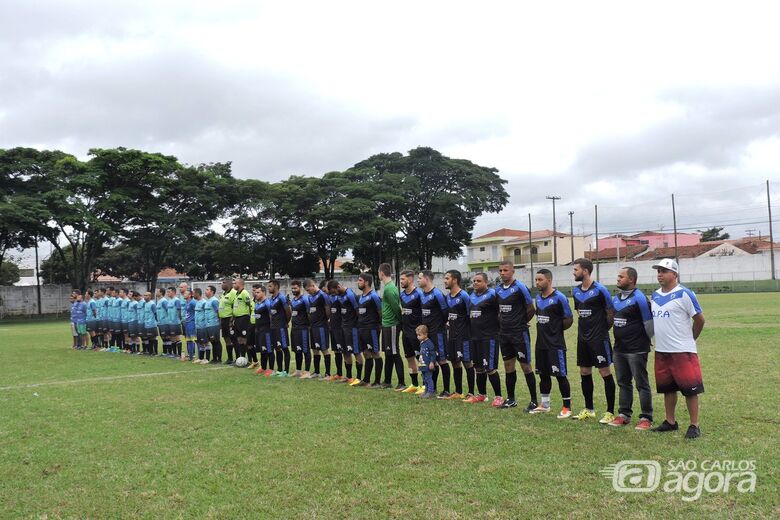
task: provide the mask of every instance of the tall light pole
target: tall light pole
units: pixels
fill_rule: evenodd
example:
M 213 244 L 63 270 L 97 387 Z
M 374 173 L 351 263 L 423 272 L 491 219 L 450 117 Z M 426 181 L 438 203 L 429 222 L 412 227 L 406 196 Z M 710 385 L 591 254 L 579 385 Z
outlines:
M 546 196 L 546 199 L 552 200 L 553 212 L 553 260 L 554 266 L 558 266 L 557 259 L 557 246 L 556 235 L 557 231 L 556 224 L 556 217 L 555 204 L 556 200 L 561 200 L 561 196 Z
M 574 243 L 573 222 L 573 216 L 574 212 L 569 210 L 568 214 L 570 218 L 570 231 L 571 253 L 571 262 L 574 262 L 575 259 L 574 254 Z

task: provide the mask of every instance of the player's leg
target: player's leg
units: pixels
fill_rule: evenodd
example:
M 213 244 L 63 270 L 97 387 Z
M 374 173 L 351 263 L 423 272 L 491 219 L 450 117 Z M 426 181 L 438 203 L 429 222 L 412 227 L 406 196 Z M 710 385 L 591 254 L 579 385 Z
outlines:
M 577 345 L 577 364 L 579 368 L 581 380 L 581 389 L 585 403 L 585 407 L 581 412 L 574 416 L 575 419 L 581 420 L 585 420 L 596 417 L 593 399 L 593 389 L 592 368 L 596 362 L 592 358 L 590 346 L 586 341 L 578 338 Z
M 371 346 L 370 350 L 374 361 L 375 376 L 374 377 L 373 388 L 382 388 L 381 382 L 383 374 L 383 367 L 384 365 L 382 356 L 380 339 L 381 329 L 379 328 L 371 330 Z
M 415 335 L 404 332 L 403 335 L 403 342 L 404 356 L 406 357 L 411 384 L 406 389 L 401 392 L 405 393 L 412 393 L 416 391 L 420 385 L 417 364 L 417 357 L 419 354 L 419 343 Z
M 518 351 L 518 358 L 526 383 L 529 392 L 530 400 L 528 405 L 524 410 L 526 413 L 536 407 L 538 400 L 536 389 L 536 380 L 532 366 L 531 343 L 529 331 L 525 330 L 522 335 L 523 345 Z
M 505 380 L 507 395 L 506 401 L 502 404 L 502 408 L 517 407 L 515 392 L 517 378 L 516 369 L 516 362 L 518 358 L 518 349 L 520 345 L 519 339 L 508 335 L 501 335 L 499 339 L 499 344 L 505 372 Z
M 498 366 L 499 348 L 497 340 L 493 338 L 486 340 L 488 356 L 487 359 L 488 364 L 486 368 L 487 372 L 487 376 L 495 395 L 494 399 L 491 404 L 492 406 L 497 408 L 502 406 L 504 402 L 502 395 L 500 377 L 497 371 Z

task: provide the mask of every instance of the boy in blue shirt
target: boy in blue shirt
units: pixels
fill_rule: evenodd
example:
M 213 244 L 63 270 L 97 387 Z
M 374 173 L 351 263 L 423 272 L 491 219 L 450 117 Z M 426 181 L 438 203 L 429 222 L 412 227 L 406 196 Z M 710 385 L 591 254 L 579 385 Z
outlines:
M 436 367 L 437 359 L 437 349 L 433 342 L 428 337 L 428 329 L 426 325 L 420 325 L 415 329 L 417 338 L 420 343 L 420 353 L 419 358 L 420 364 L 419 369 L 423 376 L 425 392 L 420 395 L 420 398 L 429 399 L 435 397 L 435 388 L 432 374 Z

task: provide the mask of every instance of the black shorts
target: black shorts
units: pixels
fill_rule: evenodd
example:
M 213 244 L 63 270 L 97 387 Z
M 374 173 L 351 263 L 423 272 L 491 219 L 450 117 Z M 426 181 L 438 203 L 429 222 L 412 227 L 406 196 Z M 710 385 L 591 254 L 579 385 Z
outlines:
M 145 327 L 145 329 L 144 336 L 149 339 L 153 339 L 157 338 L 158 334 L 158 331 L 156 327 Z
M 516 334 L 508 335 L 500 334 L 499 340 L 502 357 L 505 361 L 516 357 L 521 363 L 532 363 L 530 336 L 528 329 Z
M 209 341 L 208 329 L 204 327 L 200 328 L 196 328 L 196 339 L 198 343 L 205 343 Z
M 353 327 L 348 327 L 341 329 L 344 337 L 344 353 L 358 354 L 360 353 L 359 344 L 360 343 L 358 329 Z
M 269 353 L 273 351 L 273 340 L 272 333 L 270 329 L 263 329 L 255 328 L 253 333 L 254 335 L 254 343 L 256 351 Z
M 601 340 L 586 341 L 578 338 L 577 347 L 577 366 L 584 367 L 593 367 L 602 368 L 609 367 L 612 363 L 612 349 L 609 338 Z
M 249 328 L 247 332 L 247 345 L 254 346 L 255 344 L 255 332 L 256 330 L 254 324 L 250 323 Z
M 310 332 L 308 328 L 293 328 L 291 336 L 291 346 L 294 351 L 299 351 L 305 353 L 310 351 Z
M 461 362 L 470 363 L 472 360 L 471 343 L 468 339 L 458 338 L 448 338 L 446 352 L 447 360 L 451 362 Z
M 406 358 L 417 357 L 419 354 L 419 347 L 420 345 L 415 332 L 405 330 L 403 333 L 403 345 L 404 353 Z
M 497 340 L 493 338 L 487 339 L 471 339 L 471 345 L 473 349 L 473 357 L 475 367 L 484 369 L 488 371 L 495 371 L 498 367 L 498 354 L 499 349 Z
M 381 332 L 381 340 L 382 350 L 388 354 L 394 355 L 400 352 L 399 348 L 400 330 L 400 326 L 392 326 L 390 327 L 382 327 Z
M 234 322 L 233 328 L 235 337 L 243 338 L 247 338 L 250 327 L 250 319 L 249 315 L 244 315 L 242 316 L 238 316 L 233 318 Z
M 310 329 L 311 333 L 311 346 L 314 350 L 318 350 L 324 352 L 328 350 L 330 346 L 329 342 L 330 336 L 327 327 L 313 327 Z
M 88 332 L 95 332 L 98 330 L 96 324 L 98 323 L 95 321 L 87 321 L 86 324 L 86 328 Z
M 536 373 L 542 375 L 554 377 L 567 377 L 566 349 L 562 348 L 558 349 L 539 348 L 538 345 L 535 350 L 536 362 Z
M 334 352 L 344 352 L 346 349 L 344 338 L 344 330 L 340 327 L 336 328 L 332 327 L 330 329 L 330 338 L 331 346 Z
M 207 334 L 209 341 L 220 341 L 220 334 L 221 330 L 220 325 L 214 325 L 206 327 Z
M 276 328 L 271 330 L 272 334 L 271 336 L 272 344 L 274 349 L 288 349 L 290 345 L 288 330 L 287 328 Z
M 235 329 L 230 326 L 230 322 L 232 318 L 228 317 L 220 318 L 221 336 L 227 341 L 233 341 L 235 338 Z
M 437 359 L 438 362 L 444 362 L 447 360 L 446 349 L 446 341 L 445 336 L 443 332 L 432 334 L 429 333 L 429 337 L 436 347 Z
M 356 352 L 370 351 L 378 354 L 380 350 L 380 340 L 379 342 L 380 329 L 358 329 L 358 348 Z

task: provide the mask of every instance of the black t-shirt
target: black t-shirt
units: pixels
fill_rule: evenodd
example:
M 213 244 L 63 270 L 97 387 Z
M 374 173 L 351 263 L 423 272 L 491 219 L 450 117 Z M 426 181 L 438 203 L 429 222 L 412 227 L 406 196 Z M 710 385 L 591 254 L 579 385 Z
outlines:
M 611 295 L 604 285 L 594 281 L 587 291 L 583 291 L 582 286 L 576 286 L 573 291 L 575 309 L 578 313 L 578 339 L 586 341 L 602 341 L 608 338 L 609 325 L 607 319 L 607 311 L 613 308 Z
M 330 305 L 329 297 L 324 292 L 320 290 L 314 296 L 308 295 L 309 303 L 309 319 L 311 327 L 315 327 L 320 328 L 327 327 L 328 323 L 328 320 L 326 312 L 326 307 Z
M 421 324 L 427 325 L 429 338 L 434 334 L 443 333 L 447 319 L 448 309 L 445 297 L 439 289 L 434 287 L 431 291 L 427 292 L 422 291 L 420 299 L 421 313 Z
M 329 324 L 332 330 L 337 329 L 342 327 L 341 307 L 340 298 L 336 295 L 328 296 L 329 306 L 330 304 L 331 313 L 330 317 Z
M 339 296 L 340 307 L 342 320 L 342 327 L 347 328 L 353 328 L 357 327 L 358 317 L 358 307 L 359 305 L 355 294 L 352 290 L 348 288 L 343 295 Z
M 403 334 L 410 337 L 416 337 L 416 327 L 421 324 L 421 306 L 420 302 L 423 292 L 418 288 L 414 288 L 409 294 L 404 290 L 400 291 L 401 313 L 401 319 Z
M 502 334 L 509 335 L 520 334 L 528 330 L 527 306 L 533 302 L 530 292 L 526 286 L 514 279 L 511 284 L 507 287 L 500 285 L 495 289 L 498 300 L 499 308 L 500 330 Z
M 275 297 L 269 297 L 268 301 L 271 325 L 273 329 L 287 328 L 287 318 L 286 311 L 288 302 L 286 296 L 280 293 Z
M 616 295 L 611 298 L 615 311 L 613 331 L 615 339 L 615 351 L 627 353 L 641 353 L 650 351 L 651 343 L 644 326 L 644 322 L 652 319 L 650 303 L 646 296 L 639 289 L 635 289 L 627 295 Z
M 269 299 L 266 299 L 261 302 L 255 300 L 254 305 L 255 329 L 265 331 L 271 328 Z
M 537 328 L 536 347 L 544 349 L 566 349 L 564 334 L 563 319 L 572 317 L 572 313 L 567 298 L 556 289 L 551 295 L 544 297 L 538 293 L 536 297 L 536 306 Z
M 447 327 L 448 339 L 452 341 L 465 341 L 469 339 L 469 317 L 470 301 L 469 296 L 466 292 L 461 290 L 455 296 L 447 295 L 448 313 L 448 325 Z
M 308 313 L 309 305 L 308 295 L 303 295 L 303 294 L 296 298 L 294 296 L 290 302 L 291 306 L 291 321 L 293 329 L 308 328 L 310 324 Z
M 471 336 L 473 340 L 492 339 L 497 337 L 499 330 L 499 306 L 497 296 L 494 289 L 490 288 L 480 295 L 474 292 L 470 295 L 470 322 Z
M 362 329 L 375 329 L 381 327 L 381 300 L 375 291 L 372 290 L 368 293 L 359 297 L 358 304 L 358 327 Z

